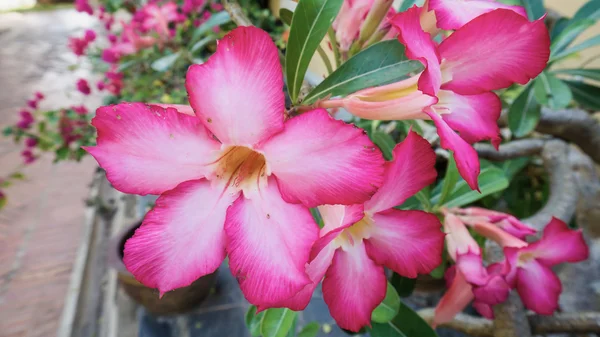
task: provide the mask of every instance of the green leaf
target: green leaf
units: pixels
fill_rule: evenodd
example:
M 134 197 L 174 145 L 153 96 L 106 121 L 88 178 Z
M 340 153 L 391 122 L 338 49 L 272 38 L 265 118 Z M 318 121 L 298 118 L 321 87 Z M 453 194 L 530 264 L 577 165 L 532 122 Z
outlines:
M 8 136 L 12 134 L 13 132 L 13 128 L 9 126 L 10 127 L 5 127 L 2 132 L 2 133 L 4 136 Z
M 279 16 L 281 21 L 289 26 L 291 26 L 293 16 L 293 12 L 290 10 L 286 8 L 281 8 L 279 12 Z
M 541 106 L 535 98 L 535 96 L 532 83 L 530 83 L 518 96 L 509 108 L 508 117 L 508 125 L 513 134 L 517 137 L 523 137 L 532 131 L 537 125 L 541 116 Z
M 600 19 L 600 0 L 591 0 L 581 7 L 580 8 L 576 13 L 573 18 L 573 20 L 585 19 L 588 18 L 596 20 Z
M 215 13 L 206 21 L 199 26 L 194 32 L 191 39 L 191 43 L 195 43 L 198 39 L 206 33 L 213 29 L 214 27 L 222 25 L 229 22 L 231 20 L 229 14 L 225 11 L 220 11 L 222 12 Z
M 214 36 L 206 36 L 194 44 L 190 49 L 190 50 L 192 53 L 197 51 L 198 50 L 203 48 L 216 39 Z
M 320 324 L 317 322 L 311 322 L 304 326 L 300 332 L 298 333 L 297 337 L 316 337 L 319 332 L 320 328 Z
M 55 151 L 55 157 L 54 161 L 56 162 L 57 161 L 64 160 L 68 159 L 69 153 L 69 148 L 65 147 L 61 147 Z
M 416 4 L 419 7 L 423 5 L 424 1 L 425 0 L 403 0 L 399 10 L 399 12 L 403 12 L 407 10 L 411 7 Z
M 569 25 L 570 21 L 570 19 L 562 17 L 561 16 L 554 24 L 551 31 L 550 36 L 551 41 L 555 40 L 556 37 Z
M 600 92 L 600 87 L 585 83 L 577 81 L 564 81 L 570 88 L 573 94 L 574 100 L 579 103 L 579 105 L 586 109 L 596 111 L 600 110 L 600 95 L 597 94 Z
M 536 20 L 542 17 L 546 12 L 546 10 L 544 6 L 543 0 L 521 0 L 521 2 L 527 13 L 530 21 Z
M 160 58 L 156 60 L 151 64 L 151 68 L 156 71 L 161 72 L 167 71 L 169 69 L 173 66 L 178 59 L 180 55 L 180 52 L 176 52 L 176 53 L 165 56 Z
M 371 46 L 357 54 L 344 63 L 308 94 L 303 103 L 308 104 L 314 103 L 317 100 L 329 96 L 345 96 L 365 88 L 370 87 L 378 86 L 398 81 L 407 77 L 408 74 L 421 71 L 423 67 L 420 62 L 406 59 L 405 48 L 395 40 L 390 40 L 377 43 Z
M 375 131 L 370 134 L 372 140 L 379 148 L 382 152 L 386 160 L 392 160 L 392 152 L 395 145 L 396 145 L 393 139 L 389 134 L 379 131 Z
M 573 97 L 570 89 L 564 82 L 552 75 L 546 72 L 542 72 L 534 81 L 534 94 L 537 101 L 541 104 L 549 107 L 553 109 L 561 109 L 566 107 L 571 101 Z
M 400 275 L 396 273 L 393 273 L 390 283 L 391 282 L 400 297 L 407 297 L 411 295 L 415 287 L 416 283 L 416 278 L 408 278 Z
M 584 31 L 596 22 L 592 19 L 579 19 L 581 20 L 572 21 L 556 38 L 551 45 L 551 53 L 550 60 L 556 59 L 556 55 L 564 50 Z
M 440 279 L 443 278 L 446 270 L 446 263 L 445 261 L 441 261 L 443 262 L 433 270 L 430 274 L 430 276 L 436 279 Z
M 297 323 L 298 319 L 298 315 L 295 315 L 293 319 L 292 325 L 287 334 L 286 337 L 296 337 Z
M 522 157 L 504 161 L 502 164 L 502 168 L 504 172 L 506 178 L 511 181 L 513 177 L 527 166 L 532 159 L 529 157 Z
M 574 76 L 578 76 L 593 80 L 598 81 L 600 82 L 600 68 L 597 68 L 593 69 L 562 69 L 551 72 L 554 74 L 566 74 Z
M 7 202 L 7 200 L 6 196 L 2 195 L 0 197 L 0 210 L 2 210 L 5 206 Z
M 118 65 L 117 71 L 119 72 L 122 72 L 133 65 L 139 62 L 139 60 L 137 57 L 136 59 L 130 60 Z
M 581 51 L 595 46 L 600 45 L 600 35 L 598 35 L 588 39 L 583 42 L 572 47 L 564 50 L 558 53 L 552 57 L 550 61 L 556 61 L 568 57 Z
M 382 302 L 373 310 L 371 318 L 372 322 L 382 323 L 386 323 L 392 320 L 396 315 L 400 307 L 400 298 L 396 290 L 393 285 L 388 282 L 387 285 L 386 295 Z
M 423 320 L 418 314 L 405 304 L 401 303 L 398 313 L 392 321 L 385 323 L 373 323 L 369 333 L 373 337 L 436 337 L 438 336 L 428 323 Z
M 256 313 L 257 309 L 253 304 L 248 309 L 247 314 L 246 312 L 245 322 L 250 332 L 252 337 L 257 337 L 261 336 L 261 327 L 262 321 L 264 317 L 265 312 Z
M 460 176 L 454 159 L 453 154 L 450 154 L 445 176 L 442 185 L 441 194 L 438 203 L 440 204 L 445 202 L 454 188 Z
M 286 74 L 287 86 L 292 102 L 297 103 L 300 90 L 308 66 L 317 48 L 323 39 L 341 7 L 343 0 L 300 0 L 293 15 L 285 58 L 286 64 L 285 68 Z
M 448 199 L 449 200 L 442 205 L 449 208 L 454 207 L 460 207 L 476 201 L 486 196 L 503 190 L 508 187 L 509 183 L 508 179 L 505 176 L 503 170 L 491 165 L 490 165 L 483 168 L 479 176 L 479 185 L 481 193 L 470 188 L 464 179 L 459 180 Z M 437 202 L 438 195 L 432 196 L 432 201 Z
M 322 218 L 318 210 L 318 208 L 311 208 L 309 209 L 313 218 L 319 227 L 319 228 L 323 228 L 324 227 L 324 223 Z
M 25 175 L 23 173 L 19 172 L 15 172 L 9 176 L 11 178 L 9 179 L 19 180 L 23 180 L 25 179 Z
M 286 337 L 292 326 L 297 315 L 297 312 L 291 310 L 286 308 L 272 308 L 266 310 L 262 321 L 260 330 L 263 337 Z

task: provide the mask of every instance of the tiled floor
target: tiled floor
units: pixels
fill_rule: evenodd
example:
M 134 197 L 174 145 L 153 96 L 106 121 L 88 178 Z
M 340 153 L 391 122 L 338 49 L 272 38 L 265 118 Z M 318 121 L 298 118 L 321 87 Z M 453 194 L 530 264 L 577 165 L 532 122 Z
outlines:
M 9 199 L 6 207 L 0 211 L 0 337 L 50 337 L 56 334 L 75 255 L 82 233 L 84 202 L 95 165 L 94 159 L 87 158 L 82 163 L 70 163 L 52 164 L 52 156 L 44 156 L 24 169 L 27 179 L 4 190 Z M 42 108 L 55 108 L 82 103 L 82 97 L 69 97 L 65 94 L 86 71 L 83 67 L 73 73 L 66 68 L 78 60 L 66 48 L 67 37 L 95 24 L 90 17 L 70 9 L 52 12 L 0 14 L 0 111 L 0 129 L 18 120 L 17 112 L 34 91 L 40 90 L 48 97 L 42 104 Z M 20 148 L 7 138 L 0 137 L 0 177 L 10 173 L 21 164 Z M 96 97 L 85 101 L 89 108 L 95 108 L 100 100 Z

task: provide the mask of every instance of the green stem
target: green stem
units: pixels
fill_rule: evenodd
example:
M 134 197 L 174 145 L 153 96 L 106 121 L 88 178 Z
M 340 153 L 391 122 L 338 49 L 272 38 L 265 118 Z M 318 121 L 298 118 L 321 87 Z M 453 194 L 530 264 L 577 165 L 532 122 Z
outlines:
M 336 70 L 341 65 L 340 50 L 339 52 L 338 44 L 336 38 L 335 33 L 332 27 L 330 27 L 328 31 L 328 35 L 334 55 L 335 60 Z
M 318 52 L 326 67 L 329 75 L 330 74 L 333 72 L 333 69 L 330 61 L 329 58 L 326 53 L 321 46 L 318 46 L 317 51 Z

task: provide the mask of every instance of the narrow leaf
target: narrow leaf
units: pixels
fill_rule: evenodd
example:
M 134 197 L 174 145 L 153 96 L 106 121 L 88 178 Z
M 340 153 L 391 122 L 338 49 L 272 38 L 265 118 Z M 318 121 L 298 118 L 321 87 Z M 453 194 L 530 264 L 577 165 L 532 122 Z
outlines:
M 167 71 L 169 69 L 173 66 L 178 59 L 180 55 L 180 52 L 176 52 L 176 53 L 165 56 L 156 60 L 151 64 L 151 68 L 156 71 L 161 72 Z
M 449 158 L 448 165 L 446 170 L 446 174 L 443 181 L 442 186 L 440 198 L 438 203 L 444 203 L 450 195 L 454 188 L 460 176 L 454 159 L 452 153 Z
M 216 38 L 212 36 L 206 36 L 194 44 L 190 49 L 190 50 L 192 53 L 203 48 L 210 43 L 215 40 L 216 40 Z
M 564 50 L 584 31 L 595 23 L 595 21 L 591 19 L 582 19 L 574 21 L 572 19 L 571 22 L 556 38 L 552 43 L 550 47 L 551 51 L 550 59 L 552 60 L 556 58 L 556 55 Z
M 466 182 L 462 179 L 457 183 L 448 201 L 443 204 L 444 206 L 449 208 L 454 207 L 460 207 L 476 201 L 486 196 L 503 190 L 508 187 L 509 183 L 504 174 L 503 170 L 491 165 L 482 170 L 479 177 L 479 185 L 481 193 L 471 190 Z
M 395 40 L 388 40 L 373 45 L 361 52 L 351 58 L 330 75 L 307 95 L 303 103 L 306 104 L 312 104 L 317 100 L 329 96 L 345 96 L 365 88 L 383 85 L 401 80 L 407 77 L 409 74 L 421 71 L 423 68 L 420 62 L 406 59 L 405 50 L 403 46 Z
M 570 88 L 573 94 L 574 100 L 582 107 L 589 110 L 596 111 L 600 110 L 600 95 L 597 94 L 600 92 L 600 87 L 578 81 L 564 81 Z
M 231 20 L 229 15 L 227 11 L 222 11 L 212 15 L 208 20 L 203 23 L 196 29 L 192 35 L 191 42 L 194 43 L 202 36 L 206 33 L 213 29 L 214 27 L 222 25 L 229 22 Z
M 595 80 L 600 82 L 600 68 L 595 68 L 593 69 L 562 69 L 554 71 L 553 70 L 553 74 L 567 74 L 573 76 L 579 77 L 583 77 L 588 79 Z
M 291 310 L 286 308 L 274 308 L 265 310 L 264 319 L 263 317 L 260 330 L 263 337 L 286 337 L 292 326 L 297 315 L 297 312 Z
M 521 0 L 521 2 L 527 13 L 530 21 L 536 20 L 540 18 L 544 15 L 546 11 L 544 5 L 543 0 Z
M 311 322 L 304 326 L 300 332 L 298 333 L 297 337 L 316 337 L 319 332 L 320 328 L 320 324 L 317 322 Z
M 398 313 L 392 321 L 385 323 L 373 323 L 370 331 L 371 337 L 438 337 L 437 333 L 432 329 L 430 325 L 426 322 L 412 309 L 403 303 L 401 303 Z
M 557 53 L 551 57 L 550 61 L 552 62 L 568 57 L 577 53 L 583 50 L 600 45 L 600 35 L 598 35 L 588 39 L 581 43 Z
M 289 26 L 291 25 L 293 16 L 293 12 L 290 10 L 286 8 L 281 8 L 279 12 L 279 17 L 281 21 Z
M 382 323 L 386 323 L 392 320 L 396 315 L 400 307 L 400 298 L 396 290 L 393 285 L 388 282 L 387 285 L 386 295 L 383 301 L 373 310 L 371 318 L 372 322 Z
M 571 20 L 567 18 L 561 17 L 554 24 L 550 33 L 550 37 L 551 41 L 554 41 L 557 36 L 568 26 Z
M 407 297 L 411 295 L 415 287 L 416 283 L 416 278 L 413 279 L 402 276 L 396 273 L 393 273 L 390 283 L 391 282 L 400 297 Z
M 392 152 L 396 144 L 393 139 L 389 134 L 379 131 L 375 131 L 370 134 L 373 143 L 379 147 L 383 154 L 386 160 L 392 160 Z
M 571 101 L 573 97 L 570 89 L 564 82 L 552 75 L 546 72 L 542 72 L 534 81 L 534 94 L 538 102 L 553 109 L 561 109 L 566 107 Z
M 573 20 L 584 19 L 588 18 L 596 20 L 600 19 L 600 0 L 591 0 L 581 7 L 579 9 L 576 13 L 573 18 Z
M 288 90 L 293 103 L 297 103 L 300 90 L 307 68 L 317 48 L 323 39 L 341 7 L 343 0 L 300 0 L 295 10 L 292 21 L 286 54 L 286 77 Z
M 522 137 L 533 131 L 539 121 L 541 114 L 541 107 L 535 98 L 535 95 L 533 89 L 533 85 L 530 83 L 516 99 L 509 108 L 508 119 L 509 128 L 516 137 Z
M 247 311 L 245 321 L 248 328 L 252 337 L 257 337 L 261 336 L 261 328 L 262 322 L 264 318 L 265 312 L 256 313 L 257 309 L 253 304 Z

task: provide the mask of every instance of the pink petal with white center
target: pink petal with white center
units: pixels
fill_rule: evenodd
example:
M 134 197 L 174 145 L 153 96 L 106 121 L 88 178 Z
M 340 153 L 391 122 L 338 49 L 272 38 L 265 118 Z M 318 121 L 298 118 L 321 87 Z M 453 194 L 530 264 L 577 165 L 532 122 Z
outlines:
M 373 196 L 370 200 L 365 203 L 365 210 L 372 213 L 376 213 L 400 205 L 407 199 L 435 181 L 437 174 L 435 167 L 436 156 L 429 142 L 411 130 L 403 141 L 395 146 L 393 153 L 393 159 L 385 164 L 384 180 L 380 188 Z
M 443 62 L 444 73 L 448 72 L 451 80 L 442 85 L 442 89 L 447 89 L 462 94 L 476 94 L 508 87 L 514 83 L 525 84 L 531 79 L 536 77 L 546 66 L 550 53 L 550 41 L 548 32 L 543 19 L 532 22 L 511 10 L 503 9 L 497 9 L 474 19 L 452 34 L 441 43 L 438 50 Z M 502 52 L 498 52 L 498 46 L 502 46 Z
M 283 129 L 284 115 L 284 98 L 282 73 L 277 48 L 266 32 L 254 27 L 237 27 L 219 41 L 216 52 L 203 64 L 193 64 L 188 70 L 186 77 L 186 86 L 191 106 L 207 128 L 224 144 L 251 146 L 263 141 Z
M 261 186 L 260 190 L 249 199 L 241 195 L 228 210 L 225 225 L 227 236 L 227 248 L 230 270 L 238 280 L 242 291 L 249 302 L 262 308 L 266 308 L 290 298 L 296 294 L 311 282 L 305 272 L 305 265 L 309 260 L 310 248 L 318 236 L 318 228 L 308 209 L 300 205 L 288 204 L 282 198 L 275 180 L 271 177 L 265 187 Z
M 526 308 L 543 315 L 550 315 L 558 309 L 558 302 L 559 296 L 562 290 L 562 286 L 560 280 L 549 267 L 547 267 L 535 260 L 531 260 L 517 269 L 516 284 L 516 288 Z
M 355 332 L 359 331 L 362 327 L 371 325 L 371 313 L 385 298 L 387 283 L 383 267 L 378 265 L 369 258 L 363 244 L 358 242 L 353 245 L 348 245 L 341 249 L 336 250 L 331 267 L 327 271 L 322 287 L 324 301 L 328 306 L 332 316 L 341 328 Z
M 557 218 L 553 218 L 544 230 L 542 239 L 529 245 L 524 251 L 531 252 L 535 255 L 537 260 L 544 265 L 551 267 L 558 264 L 568 262 L 579 262 L 585 260 L 589 257 L 589 249 L 583 237 L 582 231 L 569 229 L 566 223 Z
M 223 228 L 227 209 L 237 197 L 238 193 L 231 193 L 211 187 L 210 181 L 203 179 L 184 182 L 172 190 L 166 192 L 159 197 L 154 208 L 145 217 L 142 226 L 137 229 L 134 236 L 126 242 L 124 252 L 124 263 L 128 270 L 142 283 L 150 288 L 157 288 L 161 294 L 174 289 L 187 286 L 200 277 L 212 273 L 219 267 L 225 256 L 225 233 Z
M 370 140 L 363 130 L 357 127 L 332 118 L 325 109 L 317 109 L 300 115 L 286 121 L 284 130 L 267 141 L 259 150 L 263 152 L 270 170 L 277 179 L 284 200 L 291 203 L 301 203 L 309 208 L 324 204 L 359 204 L 369 199 L 381 185 L 384 161 L 381 152 Z
M 476 95 L 460 95 L 451 91 L 441 90 L 438 94 L 439 101 L 435 106 L 436 109 L 440 108 L 447 109 L 449 113 L 441 115 L 445 122 L 454 130 L 459 132 L 461 138 L 471 144 L 484 140 L 490 140 L 497 149 L 501 141 L 499 128 L 497 122 L 500 116 L 502 106 L 499 97 L 492 92 L 488 92 Z
M 450 321 L 468 305 L 474 298 L 471 285 L 467 282 L 462 274 L 457 270 L 453 279 L 450 287 L 442 297 L 435 309 L 433 324 L 434 327 Z M 448 268 L 447 273 L 452 272 L 452 270 Z
M 479 190 L 478 183 L 478 178 L 480 171 L 480 166 L 477 153 L 474 148 L 470 145 L 456 133 L 452 130 L 445 120 L 435 112 L 426 110 L 425 111 L 433 121 L 437 129 L 438 134 L 440 137 L 440 144 L 442 148 L 453 152 L 458 171 L 463 178 L 473 190 Z
M 445 30 L 455 30 L 460 28 L 470 21 L 483 14 L 499 8 L 511 10 L 527 19 L 527 14 L 524 8 L 520 6 L 516 6 L 506 5 L 498 1 L 490 0 L 429 0 L 429 9 L 435 11 L 438 27 Z
M 120 192 L 136 194 L 159 194 L 175 187 L 181 182 L 205 177 L 210 171 L 208 164 L 214 160 L 220 147 L 219 143 L 213 139 L 197 118 L 179 113 L 174 108 L 166 109 L 140 103 L 122 103 L 117 105 L 100 107 L 91 123 L 98 131 L 97 146 L 84 147 L 107 173 L 107 178 Z
M 421 8 L 415 5 L 404 12 L 398 13 L 390 20 L 392 24 L 399 32 L 398 39 L 406 48 L 406 54 L 409 59 L 420 61 L 425 67 L 425 69 L 419 78 L 418 85 L 419 90 L 431 96 L 435 96 L 440 88 L 442 77 L 440 66 L 441 59 L 436 46 L 428 33 L 424 32 L 421 26 L 420 21 Z
M 324 205 L 318 206 L 318 210 L 323 220 L 324 225 L 320 232 L 322 237 L 323 236 L 333 230 L 338 229 L 344 229 L 361 220 L 364 216 L 364 206 L 360 204 L 348 206 L 342 205 Z
M 427 274 L 441 264 L 444 244 L 444 235 L 441 229 L 441 224 L 435 215 L 420 211 L 407 211 L 391 209 L 386 211 L 374 214 L 372 218 L 374 225 L 369 230 L 370 235 L 365 241 L 365 245 L 368 255 L 377 263 L 385 266 L 406 277 L 415 278 L 420 274 Z
M 494 314 L 492 306 L 486 303 L 482 302 L 474 301 L 472 305 L 475 310 L 482 316 L 486 318 L 491 320 L 494 319 Z

